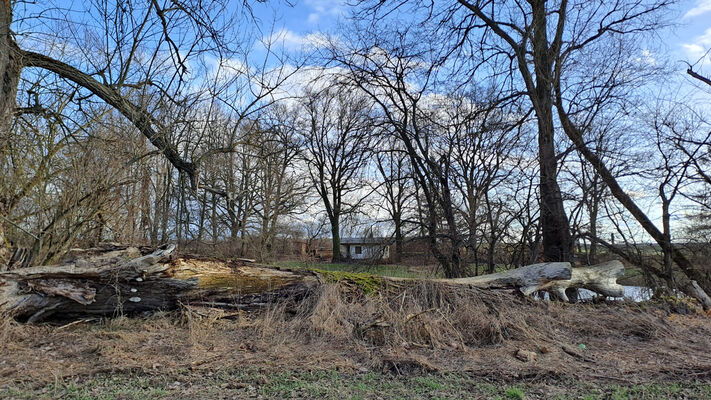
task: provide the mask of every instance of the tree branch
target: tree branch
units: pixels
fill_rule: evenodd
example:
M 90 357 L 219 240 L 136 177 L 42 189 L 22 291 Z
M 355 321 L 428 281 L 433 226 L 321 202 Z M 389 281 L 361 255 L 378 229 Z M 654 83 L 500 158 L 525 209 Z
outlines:
M 710 79 L 699 74 L 693 71 L 693 70 L 690 66 L 687 70 L 687 74 L 698 80 L 705 83 L 710 86 L 711 86 L 711 79 Z
M 157 147 L 173 166 L 177 168 L 180 172 L 188 175 L 192 186 L 195 190 L 198 184 L 197 171 L 195 164 L 182 158 L 178 153 L 178 149 L 168 142 L 163 133 L 165 129 L 150 114 L 123 97 L 120 93 L 108 86 L 101 83 L 91 76 L 63 62 L 44 55 L 28 51 L 20 50 L 22 66 L 42 68 L 53 72 L 63 78 L 71 81 L 87 89 L 113 107 L 128 119 L 153 145 Z

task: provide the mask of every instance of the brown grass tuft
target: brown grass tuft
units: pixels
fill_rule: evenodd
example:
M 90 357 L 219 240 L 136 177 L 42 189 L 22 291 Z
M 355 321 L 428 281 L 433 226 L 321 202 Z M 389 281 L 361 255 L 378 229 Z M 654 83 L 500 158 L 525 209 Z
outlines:
M 273 340 L 280 335 L 303 338 L 307 340 L 324 339 L 331 341 L 348 341 L 360 340 L 375 346 L 409 346 L 433 348 L 458 348 L 497 345 L 509 340 L 540 340 L 540 333 L 529 325 L 525 318 L 526 314 L 516 311 L 516 306 L 531 302 L 523 299 L 516 299 L 506 294 L 454 287 L 428 282 L 420 282 L 394 293 L 366 295 L 334 283 L 325 284 L 291 313 L 285 305 L 274 305 L 264 312 L 254 325 L 263 339 Z

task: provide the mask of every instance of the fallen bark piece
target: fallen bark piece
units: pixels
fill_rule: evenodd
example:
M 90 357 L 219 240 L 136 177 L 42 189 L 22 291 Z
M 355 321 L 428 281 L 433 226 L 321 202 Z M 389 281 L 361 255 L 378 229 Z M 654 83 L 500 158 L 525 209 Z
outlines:
M 42 292 L 48 295 L 58 296 L 62 296 L 84 305 L 88 305 L 94 301 L 96 293 L 96 290 L 90 287 L 83 282 L 77 282 L 65 279 L 35 279 L 28 281 L 28 287 L 35 291 Z
M 520 349 L 516 352 L 515 357 L 521 361 L 525 362 L 529 362 L 534 361 L 537 359 L 537 354 L 534 352 L 521 349 Z

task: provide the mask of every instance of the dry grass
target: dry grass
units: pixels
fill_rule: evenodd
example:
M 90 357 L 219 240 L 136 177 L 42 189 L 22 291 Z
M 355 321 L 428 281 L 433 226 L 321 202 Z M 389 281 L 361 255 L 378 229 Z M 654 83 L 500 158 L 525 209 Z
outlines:
M 366 295 L 355 288 L 326 283 L 300 304 L 275 304 L 259 312 L 226 313 L 222 311 L 187 307 L 179 312 L 154 314 L 147 317 L 122 317 L 61 327 L 54 325 L 22 325 L 0 320 L 0 387 L 4 381 L 33 381 L 39 383 L 65 377 L 91 375 L 102 372 L 137 371 L 160 374 L 172 371 L 253 367 L 271 371 L 328 369 L 355 370 L 362 367 L 398 372 L 414 369 L 463 372 L 504 380 L 525 377 L 557 377 L 594 380 L 623 380 L 634 382 L 671 378 L 711 380 L 711 355 L 708 351 L 708 339 L 711 335 L 711 320 L 707 316 L 670 314 L 662 308 L 644 309 L 632 303 L 570 305 L 537 301 L 502 292 L 467 289 L 423 282 L 383 294 Z M 525 362 L 514 357 L 518 350 L 533 351 L 537 359 Z
M 9 343 L 14 341 L 18 332 L 18 323 L 11 319 L 1 314 L 0 315 L 0 352 L 2 352 L 5 348 L 6 343 Z

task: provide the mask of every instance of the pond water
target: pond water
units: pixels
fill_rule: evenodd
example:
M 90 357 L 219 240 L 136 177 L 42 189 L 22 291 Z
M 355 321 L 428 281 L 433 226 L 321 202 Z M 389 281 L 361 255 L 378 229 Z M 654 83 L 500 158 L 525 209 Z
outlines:
M 653 293 L 652 289 L 642 286 L 633 286 L 623 285 L 625 292 L 624 297 L 609 298 L 615 300 L 628 299 L 637 302 L 647 301 L 652 298 Z M 586 289 L 580 288 L 579 291 L 579 301 L 587 301 L 591 300 L 599 294 Z M 543 299 L 549 299 L 549 292 L 543 292 Z
M 632 286 L 624 285 L 625 293 L 624 298 L 632 300 L 638 302 L 649 300 L 652 296 L 653 292 L 650 288 L 642 286 Z M 579 296 L 580 300 L 590 300 L 597 295 L 595 292 L 585 289 L 579 289 Z M 621 298 L 614 298 L 617 299 L 623 299 Z

